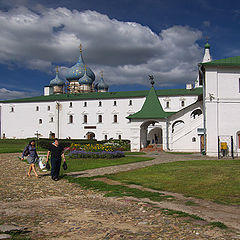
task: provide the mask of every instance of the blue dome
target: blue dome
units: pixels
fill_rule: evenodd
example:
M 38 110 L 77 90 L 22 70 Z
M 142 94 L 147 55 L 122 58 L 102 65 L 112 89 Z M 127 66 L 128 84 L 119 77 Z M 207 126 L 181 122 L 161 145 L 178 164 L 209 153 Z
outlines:
M 82 56 L 82 52 L 80 50 L 80 55 L 78 60 L 76 64 L 70 68 L 66 75 L 66 79 L 70 81 L 73 80 L 78 80 L 84 76 L 85 70 L 85 64 Z M 95 79 L 95 75 L 92 70 L 88 67 L 86 67 L 86 73 L 88 77 L 92 79 L 92 83 Z
M 93 78 L 90 78 L 87 74 L 87 70 L 86 70 L 82 78 L 80 78 L 78 82 L 80 83 L 78 84 L 86 84 L 91 85 L 92 84 L 94 80 L 91 79 Z
M 58 71 L 56 71 L 56 77 L 55 78 L 51 80 L 49 85 L 52 86 L 63 86 L 65 83 L 65 81 L 59 78 L 58 73 Z
M 95 86 L 97 90 L 108 90 L 109 87 L 105 82 L 103 78 L 103 77 L 102 75 L 100 80 Z

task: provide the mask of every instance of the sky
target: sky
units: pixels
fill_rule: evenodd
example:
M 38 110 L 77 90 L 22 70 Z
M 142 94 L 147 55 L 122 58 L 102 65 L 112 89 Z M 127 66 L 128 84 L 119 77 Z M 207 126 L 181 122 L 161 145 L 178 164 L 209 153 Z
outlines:
M 184 88 L 187 83 L 194 83 L 197 77 L 197 64 L 202 61 L 205 43 L 207 38 L 211 47 L 210 51 L 213 59 L 219 59 L 240 55 L 239 41 L 240 13 L 240 2 L 236 0 L 180 0 L 56 0 L 0 0 L 0 100 L 43 95 L 43 89 L 55 76 L 55 70 L 58 65 L 60 76 L 63 80 L 69 68 L 75 64 L 79 56 L 79 45 L 82 44 L 84 61 L 96 75 L 96 84 L 100 78 L 100 72 L 103 71 L 103 78 L 110 87 L 110 91 L 143 90 L 150 88 L 148 75 L 154 75 L 156 89 L 177 88 Z

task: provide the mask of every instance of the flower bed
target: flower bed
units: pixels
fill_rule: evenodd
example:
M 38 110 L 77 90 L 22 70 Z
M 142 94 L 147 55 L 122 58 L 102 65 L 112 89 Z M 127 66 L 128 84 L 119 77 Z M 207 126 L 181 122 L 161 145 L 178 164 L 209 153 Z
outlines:
M 123 152 L 121 151 L 107 151 L 91 152 L 87 152 L 83 150 L 70 150 L 68 154 L 69 157 L 73 159 L 84 158 L 110 158 L 108 159 L 115 158 L 120 158 L 125 156 Z

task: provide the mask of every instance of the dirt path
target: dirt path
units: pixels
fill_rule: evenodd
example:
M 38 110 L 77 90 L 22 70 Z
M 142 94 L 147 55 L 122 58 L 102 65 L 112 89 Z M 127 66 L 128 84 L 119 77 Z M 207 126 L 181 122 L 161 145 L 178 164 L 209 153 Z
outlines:
M 51 180 L 49 176 L 45 176 L 39 179 L 32 177 L 30 178 L 26 177 L 27 168 L 27 164 L 17 159 L 18 154 L 0 154 L 0 224 L 15 224 L 26 227 L 31 231 L 30 236 L 35 240 L 58 239 L 105 240 L 109 239 L 114 240 L 125 239 L 148 240 L 158 240 L 180 239 L 193 240 L 204 239 L 206 240 L 213 239 L 217 240 L 222 239 L 240 239 L 240 235 L 234 231 L 218 229 L 205 225 L 200 225 L 196 222 L 181 218 L 175 218 L 171 216 L 167 216 L 159 209 L 153 208 L 151 204 L 132 199 L 120 198 L 105 198 L 101 194 L 88 190 L 83 190 L 77 184 L 70 183 L 63 179 L 57 182 Z

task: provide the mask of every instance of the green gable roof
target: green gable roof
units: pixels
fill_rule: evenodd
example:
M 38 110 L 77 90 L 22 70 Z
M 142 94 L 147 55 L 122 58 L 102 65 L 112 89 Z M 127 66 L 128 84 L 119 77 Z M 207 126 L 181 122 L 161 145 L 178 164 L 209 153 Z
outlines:
M 145 90 L 146 91 L 132 91 L 110 92 L 91 92 L 87 93 L 71 94 L 60 94 L 45 96 L 40 96 L 28 98 L 17 99 L 1 101 L 0 102 L 7 103 L 29 102 L 39 102 L 60 101 L 72 101 L 76 100 L 107 99 L 129 98 L 144 97 L 146 97 L 149 91 Z M 195 88 L 190 90 L 188 89 L 172 89 L 156 90 L 156 94 L 159 96 L 198 96 L 202 94 L 202 88 Z
M 149 92 L 143 105 L 140 111 L 128 116 L 127 118 L 130 119 L 158 119 L 167 117 L 175 113 L 173 112 L 165 112 L 162 107 L 155 90 L 154 87 L 152 87 Z
M 223 59 L 215 60 L 210 62 L 202 63 L 203 66 L 240 66 L 240 56 L 234 56 L 236 57 L 232 57 Z

